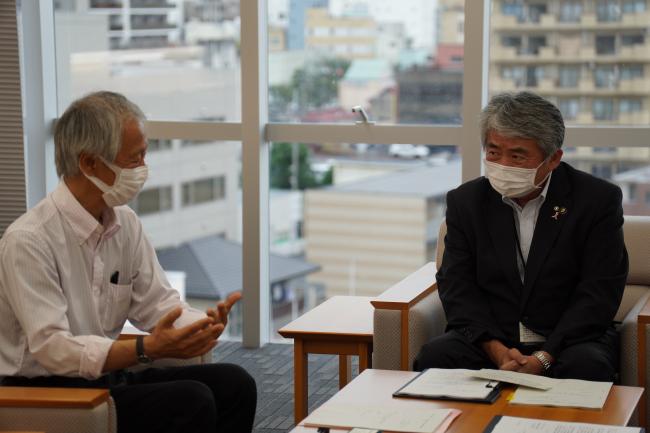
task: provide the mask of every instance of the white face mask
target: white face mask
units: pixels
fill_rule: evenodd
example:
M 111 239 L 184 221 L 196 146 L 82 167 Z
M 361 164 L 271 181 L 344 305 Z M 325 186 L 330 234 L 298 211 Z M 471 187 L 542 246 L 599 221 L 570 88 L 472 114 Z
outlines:
M 148 177 L 148 167 L 144 165 L 134 168 L 123 168 L 111 163 L 100 157 L 100 158 L 115 174 L 115 179 L 112 185 L 108 185 L 97 177 L 83 174 L 103 192 L 102 198 L 109 207 L 113 207 L 126 204 L 134 198 L 139 193 Z
M 485 174 L 493 188 L 503 196 L 511 198 L 519 198 L 527 195 L 536 189 L 540 188 L 550 174 L 550 171 L 546 177 L 537 184 L 535 184 L 535 179 L 539 168 L 544 164 L 545 160 L 535 168 L 523 168 L 506 166 L 490 161 L 484 160 L 485 168 Z

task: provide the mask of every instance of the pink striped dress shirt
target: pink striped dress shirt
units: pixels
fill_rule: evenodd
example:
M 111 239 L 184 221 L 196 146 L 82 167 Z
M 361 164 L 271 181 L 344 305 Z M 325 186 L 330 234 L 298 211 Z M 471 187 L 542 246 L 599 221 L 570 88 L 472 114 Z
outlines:
M 193 309 L 181 301 L 178 292 L 171 287 L 158 261 L 154 250 L 144 234 L 139 219 L 130 208 L 123 206 L 104 212 L 101 224 L 81 206 L 62 181 L 55 191 L 18 219 L 8 228 L 0 242 L 0 376 L 27 376 L 59 375 L 92 379 L 100 377 L 109 350 L 128 318 L 140 330 L 151 330 L 162 316 L 180 304 L 185 310 L 174 326 L 183 326 L 206 316 L 203 312 Z M 119 272 L 118 281 L 113 285 L 110 277 Z

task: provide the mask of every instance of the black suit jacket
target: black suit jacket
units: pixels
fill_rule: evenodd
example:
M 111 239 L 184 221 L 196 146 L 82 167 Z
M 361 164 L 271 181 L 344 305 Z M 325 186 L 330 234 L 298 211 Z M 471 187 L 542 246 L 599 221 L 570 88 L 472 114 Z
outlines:
M 483 177 L 466 183 L 448 193 L 446 218 L 447 230 L 443 260 L 437 275 L 439 292 L 448 322 L 448 329 L 457 329 L 474 343 L 495 337 L 511 347 L 519 341 L 519 322 L 548 339 L 542 348 L 555 357 L 566 346 L 599 338 L 610 325 L 621 301 L 628 270 L 628 260 L 622 233 L 623 216 L 621 191 L 618 187 L 561 163 L 553 172 L 545 201 L 540 209 L 525 270 L 523 285 L 517 267 L 517 245 L 513 211 Z M 567 210 L 554 219 L 556 206 Z

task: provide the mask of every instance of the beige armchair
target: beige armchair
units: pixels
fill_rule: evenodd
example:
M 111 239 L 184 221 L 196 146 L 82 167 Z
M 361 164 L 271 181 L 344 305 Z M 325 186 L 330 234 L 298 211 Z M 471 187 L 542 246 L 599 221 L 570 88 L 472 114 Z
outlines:
M 107 389 L 36 388 L 26 387 L 12 387 L 0 386 L 0 431 L 22 430 L 41 431 L 49 433 L 117 433 L 117 419 L 114 403 Z M 212 359 L 211 351 L 203 356 L 187 360 L 163 359 L 155 361 L 152 365 L 158 367 L 210 363 Z M 134 335 L 121 335 L 121 339 L 135 338 Z
M 374 306 L 373 368 L 411 370 L 414 359 L 423 344 L 444 331 L 446 320 L 435 282 L 435 263 L 430 262 L 392 287 L 371 302 Z M 637 316 L 650 297 L 650 217 L 626 216 L 624 224 L 625 243 L 629 256 L 629 273 L 623 299 L 615 320 L 622 322 L 620 329 L 621 336 L 620 375 L 622 385 L 637 385 Z M 441 263 L 446 227 L 444 223 L 440 226 L 438 247 L 436 253 L 436 262 Z M 650 349 L 650 336 L 646 346 Z M 650 368 L 645 376 L 650 378 Z

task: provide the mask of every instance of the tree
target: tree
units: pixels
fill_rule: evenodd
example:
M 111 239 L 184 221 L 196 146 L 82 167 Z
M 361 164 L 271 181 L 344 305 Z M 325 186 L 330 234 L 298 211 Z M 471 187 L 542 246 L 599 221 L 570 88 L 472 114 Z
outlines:
M 345 59 L 330 58 L 320 60 L 313 64 L 295 70 L 289 84 L 270 86 L 269 93 L 270 119 L 275 120 L 283 120 L 287 117 L 291 117 L 292 111 L 302 114 L 307 110 L 334 104 L 338 96 L 338 84 L 345 74 L 350 65 L 350 61 Z
M 297 146 L 297 160 L 298 164 L 297 188 L 301 190 L 331 184 L 332 181 L 331 176 L 327 176 L 319 183 L 314 172 L 311 168 L 310 161 L 310 151 L 306 144 L 299 143 L 290 143 L 282 142 L 272 144 L 270 158 L 271 162 L 270 169 L 270 183 L 272 188 L 285 189 L 292 189 L 292 175 L 293 145 Z

